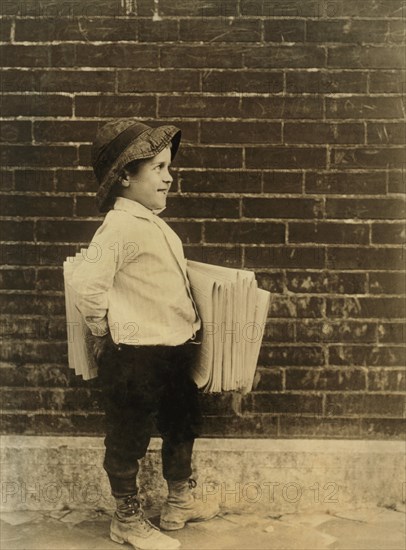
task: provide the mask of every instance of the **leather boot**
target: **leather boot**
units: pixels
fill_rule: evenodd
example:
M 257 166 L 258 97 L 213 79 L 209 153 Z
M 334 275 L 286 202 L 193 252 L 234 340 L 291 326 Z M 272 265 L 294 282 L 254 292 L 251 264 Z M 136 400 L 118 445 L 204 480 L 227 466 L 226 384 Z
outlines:
M 140 501 L 136 494 L 116 499 L 117 508 L 112 520 L 110 530 L 110 538 L 115 542 L 122 544 L 127 543 L 131 545 L 137 550 L 177 550 L 180 546 L 180 542 L 165 535 L 145 517 Z
M 160 527 L 165 530 L 177 530 L 183 528 L 186 522 L 196 522 L 209 520 L 217 515 L 219 511 L 219 507 L 217 503 L 212 503 L 200 501 L 195 499 L 191 491 L 192 488 L 196 487 L 196 482 L 193 478 L 179 481 L 167 481 L 169 493 L 168 497 L 162 508 L 160 520 Z

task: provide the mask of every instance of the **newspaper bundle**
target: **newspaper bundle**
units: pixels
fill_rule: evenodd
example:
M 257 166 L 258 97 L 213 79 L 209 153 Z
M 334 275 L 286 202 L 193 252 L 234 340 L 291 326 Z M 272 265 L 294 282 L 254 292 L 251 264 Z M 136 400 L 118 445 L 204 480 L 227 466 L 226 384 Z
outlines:
M 187 260 L 187 271 L 193 297 L 202 320 L 201 343 L 197 362 L 193 371 L 193 377 L 199 388 L 206 392 L 216 392 L 238 390 L 247 394 L 252 388 L 270 301 L 270 293 L 258 288 L 253 272 Z M 69 366 L 86 380 L 97 377 L 97 367 L 91 349 L 91 333 L 76 305 L 77 301 L 76 293 L 70 283 L 75 269 L 85 257 L 86 250 L 82 249 L 76 256 L 68 257 L 64 263 L 64 274 L 68 343 L 68 356 Z

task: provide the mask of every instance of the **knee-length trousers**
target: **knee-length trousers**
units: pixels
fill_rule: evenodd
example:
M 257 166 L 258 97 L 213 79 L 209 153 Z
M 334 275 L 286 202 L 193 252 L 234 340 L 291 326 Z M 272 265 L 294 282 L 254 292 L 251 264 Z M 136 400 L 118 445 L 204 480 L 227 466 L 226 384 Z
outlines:
M 188 342 L 178 346 L 147 346 L 109 345 L 99 360 L 99 378 L 101 386 L 101 403 L 105 413 L 105 454 L 103 466 L 108 475 L 112 493 L 116 498 L 137 492 L 138 488 L 136 480 L 139 467 L 138 460 L 145 456 L 151 436 L 157 428 L 162 438 L 162 466 L 164 479 L 173 481 L 186 479 L 192 474 L 191 461 L 194 439 L 198 436 L 201 426 L 201 413 L 199 403 L 198 389 L 191 377 L 191 370 L 198 354 L 198 345 Z

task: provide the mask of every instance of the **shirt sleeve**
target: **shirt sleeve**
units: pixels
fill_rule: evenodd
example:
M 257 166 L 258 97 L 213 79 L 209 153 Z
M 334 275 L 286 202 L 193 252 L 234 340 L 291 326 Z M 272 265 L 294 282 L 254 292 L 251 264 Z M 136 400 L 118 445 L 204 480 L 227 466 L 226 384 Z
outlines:
M 113 285 L 115 274 L 120 268 L 122 261 L 124 243 L 123 234 L 119 227 L 106 217 L 105 221 L 96 232 L 80 264 L 73 274 L 72 285 L 77 295 L 76 305 L 93 335 L 102 336 L 109 332 L 109 327 L 107 319 L 108 305 L 108 293 Z

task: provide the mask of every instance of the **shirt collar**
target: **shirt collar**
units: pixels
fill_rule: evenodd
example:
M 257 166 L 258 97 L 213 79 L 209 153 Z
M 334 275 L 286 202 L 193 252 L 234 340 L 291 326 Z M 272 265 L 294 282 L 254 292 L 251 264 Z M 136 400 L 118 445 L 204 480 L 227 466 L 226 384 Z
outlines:
M 137 217 L 146 218 L 144 219 L 154 220 L 156 215 L 163 211 L 166 208 L 155 210 L 151 210 L 147 208 L 140 203 L 139 202 L 122 197 L 117 197 L 114 206 L 114 210 L 123 210 Z

